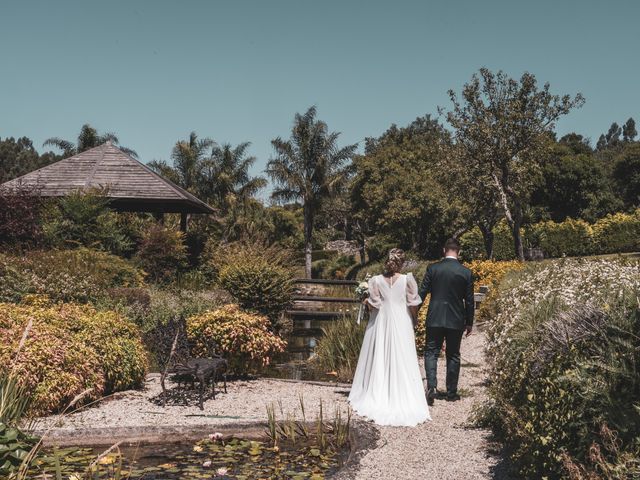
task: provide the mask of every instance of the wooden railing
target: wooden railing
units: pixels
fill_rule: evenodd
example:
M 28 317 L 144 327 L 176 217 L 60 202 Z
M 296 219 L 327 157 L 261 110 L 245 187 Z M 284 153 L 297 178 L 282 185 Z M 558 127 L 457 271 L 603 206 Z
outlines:
M 355 312 L 356 306 L 360 302 L 352 295 L 343 297 L 318 295 L 316 291 L 308 294 L 299 293 L 294 296 L 294 308 L 289 309 L 286 313 L 293 322 L 293 330 L 291 334 L 297 341 L 291 343 L 289 349 L 290 353 L 299 353 L 308 355 L 312 353 L 318 338 L 322 336 L 322 327 L 311 322 L 333 321 L 340 318 L 348 313 L 344 311 L 338 311 L 334 308 L 325 310 L 318 308 L 317 304 L 329 304 L 333 305 L 344 304 L 349 306 Z M 316 285 L 322 287 L 355 287 L 359 282 L 350 280 L 302 279 L 296 279 L 295 284 L 300 285 Z M 476 309 L 484 299 L 488 291 L 488 287 L 480 286 L 478 291 L 475 295 Z

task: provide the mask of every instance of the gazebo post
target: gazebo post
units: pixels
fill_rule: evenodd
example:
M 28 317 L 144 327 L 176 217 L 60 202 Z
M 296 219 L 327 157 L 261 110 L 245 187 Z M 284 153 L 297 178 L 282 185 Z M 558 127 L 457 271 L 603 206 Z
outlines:
M 184 212 L 181 213 L 180 224 L 180 230 L 184 233 L 188 232 L 187 231 L 188 223 L 188 214 Z

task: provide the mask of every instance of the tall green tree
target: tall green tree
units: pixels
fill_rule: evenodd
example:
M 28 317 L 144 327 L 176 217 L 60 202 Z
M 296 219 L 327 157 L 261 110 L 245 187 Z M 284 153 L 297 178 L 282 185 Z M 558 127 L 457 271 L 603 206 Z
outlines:
M 633 118 L 629 118 L 625 123 L 622 128 L 623 142 L 633 142 L 637 135 L 637 131 L 635 121 Z
M 276 155 L 269 160 L 266 171 L 276 185 L 271 195 L 274 201 L 288 203 L 294 201 L 300 202 L 303 207 L 305 251 L 305 272 L 308 278 L 311 278 L 312 246 L 314 220 L 325 199 L 332 196 L 345 185 L 349 175 L 349 163 L 358 145 L 350 145 L 340 148 L 337 143 L 340 133 L 330 132 L 326 123 L 316 119 L 316 107 L 311 107 L 302 115 L 296 113 L 290 139 L 286 140 L 279 137 L 271 141 Z
M 407 249 L 412 249 L 427 257 L 437 256 L 440 252 L 443 237 L 452 235 L 455 222 L 452 214 L 450 198 L 444 193 L 449 184 L 438 171 L 439 158 L 445 154 L 450 145 L 449 135 L 436 120 L 427 115 L 418 118 L 406 127 L 392 126 L 378 138 L 366 138 L 365 154 L 354 158 L 355 175 L 351 185 L 351 202 L 360 228 L 364 229 L 363 236 L 375 236 L 381 239 L 388 238 L 389 242 Z
M 581 142 L 567 142 L 564 136 L 557 144 L 552 146 L 548 160 L 542 168 L 542 182 L 533 190 L 531 203 L 540 218 L 549 218 L 557 222 L 564 221 L 567 217 L 580 218 L 592 222 L 605 215 L 619 209 L 622 205 L 614 193 L 612 183 L 604 163 L 592 153 L 584 153 L 585 149 Z
M 36 151 L 31 140 L 27 137 L 23 137 L 16 139 L 9 137 L 4 139 L 0 139 L 0 183 L 3 183 L 59 160 L 61 157 L 51 152 L 40 154 Z
M 627 144 L 617 159 L 613 171 L 613 176 L 616 182 L 619 193 L 628 208 L 640 208 L 640 142 L 635 142 Z
M 463 88 L 460 95 L 453 91 L 448 91 L 453 106 L 447 115 L 448 122 L 453 126 L 457 143 L 465 151 L 461 158 L 470 165 L 470 170 L 480 170 L 485 173 L 477 178 L 484 183 L 489 180 L 489 185 L 497 194 L 513 236 L 514 248 L 518 258 L 524 261 L 524 251 L 521 234 L 525 210 L 529 203 L 531 193 L 540 177 L 542 166 L 548 154 L 556 121 L 576 107 L 581 107 L 585 99 L 580 95 L 553 95 L 547 82 L 540 89 L 534 74 L 524 73 L 519 80 L 510 78 L 502 71 L 494 73 L 483 67 Z M 480 198 L 467 197 L 467 201 L 485 201 Z
M 99 134 L 96 129 L 85 123 L 81 128 L 80 132 L 75 143 L 71 141 L 58 138 L 59 137 L 51 137 L 44 142 L 43 146 L 53 146 L 58 148 L 63 151 L 63 157 L 68 157 L 96 147 L 110 140 L 113 144 L 118 145 L 119 143 L 118 137 L 113 133 Z M 137 153 L 133 150 L 126 147 L 118 146 L 121 150 L 137 159 Z

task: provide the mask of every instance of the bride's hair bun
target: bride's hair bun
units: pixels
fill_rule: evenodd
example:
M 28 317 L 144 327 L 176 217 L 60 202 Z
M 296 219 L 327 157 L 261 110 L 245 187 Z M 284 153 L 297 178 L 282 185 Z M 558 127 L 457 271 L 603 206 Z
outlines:
M 404 265 L 405 261 L 405 253 L 402 249 L 394 248 L 389 251 L 388 257 L 385 263 L 384 268 L 384 273 L 388 275 L 392 275 L 401 271 Z

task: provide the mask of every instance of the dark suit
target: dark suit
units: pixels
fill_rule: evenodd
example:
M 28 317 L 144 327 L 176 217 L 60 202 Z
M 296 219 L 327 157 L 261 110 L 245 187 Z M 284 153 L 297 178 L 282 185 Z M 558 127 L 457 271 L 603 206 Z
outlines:
M 429 266 L 422 282 L 419 292 L 423 302 L 427 295 L 431 294 L 427 316 L 426 327 L 427 337 L 425 353 L 425 368 L 427 375 L 427 384 L 429 389 L 437 387 L 437 360 L 444 342 L 446 342 L 447 373 L 446 378 L 447 393 L 451 395 L 456 394 L 460 368 L 460 344 L 466 326 L 472 326 L 474 317 L 474 299 L 473 276 L 470 270 L 462 265 L 458 260 L 451 258 L 447 258 Z

